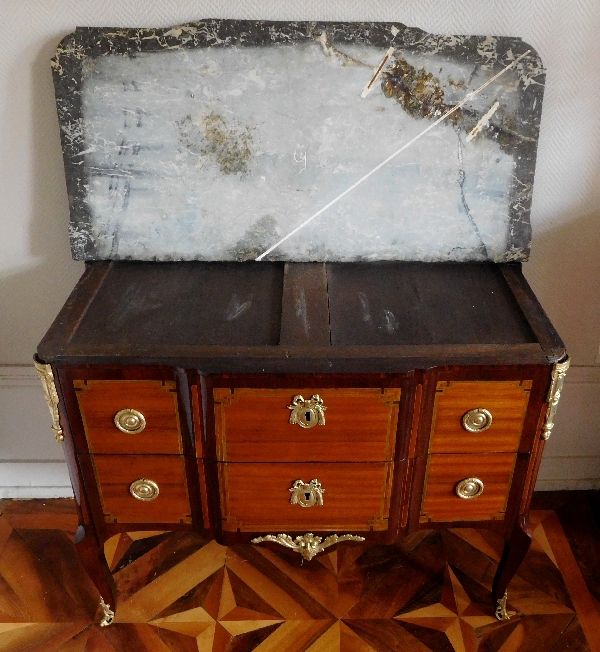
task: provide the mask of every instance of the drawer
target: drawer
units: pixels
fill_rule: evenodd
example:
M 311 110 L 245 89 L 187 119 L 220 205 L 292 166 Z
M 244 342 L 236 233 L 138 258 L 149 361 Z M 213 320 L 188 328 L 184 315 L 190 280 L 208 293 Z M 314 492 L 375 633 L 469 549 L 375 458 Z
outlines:
M 94 469 L 105 522 L 110 523 L 192 523 L 184 456 L 139 456 L 98 455 L 80 457 L 85 458 L 89 457 Z M 134 497 L 133 492 L 139 497 Z
M 283 531 L 317 532 L 346 530 L 350 531 L 387 530 L 393 475 L 393 463 L 281 464 L 263 464 L 217 463 L 218 467 L 221 508 L 224 531 L 276 533 Z M 291 492 L 298 480 L 306 483 L 308 487 L 299 487 Z M 313 488 L 316 482 L 323 491 L 321 495 L 322 505 L 318 499 L 319 490 Z M 312 501 L 316 502 L 311 506 L 302 506 Z
M 506 452 L 516 452 L 518 448 L 532 385 L 530 380 L 514 380 L 510 381 L 441 381 L 437 383 L 431 430 L 429 452 L 434 454 L 441 453 Z
M 182 454 L 182 447 L 177 399 L 176 383 L 172 381 L 146 380 L 135 381 L 129 380 L 74 380 L 73 382 L 86 437 L 90 452 L 104 454 Z
M 217 457 L 218 461 L 239 462 L 375 462 L 392 461 L 394 454 L 400 396 L 400 389 L 365 388 L 311 389 L 283 389 L 213 388 Z M 310 399 L 316 395 L 322 400 L 324 426 L 319 423 L 319 403 L 311 409 Z M 295 417 L 298 423 L 290 423 Z
M 481 520 L 500 520 L 504 518 L 509 491 L 517 455 L 514 453 L 491 454 L 432 455 L 428 458 L 420 517 L 420 523 Z M 479 495 L 469 498 L 478 488 L 483 490 Z M 460 497 L 458 493 L 463 493 L 466 497 Z M 462 488 L 459 484 L 464 481 Z

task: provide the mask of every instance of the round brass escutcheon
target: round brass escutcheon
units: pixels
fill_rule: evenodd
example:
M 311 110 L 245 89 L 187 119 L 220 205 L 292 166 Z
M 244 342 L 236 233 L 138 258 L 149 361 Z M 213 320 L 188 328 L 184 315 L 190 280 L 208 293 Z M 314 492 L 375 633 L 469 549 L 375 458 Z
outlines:
M 318 424 L 319 415 L 313 406 L 308 408 L 304 408 L 298 411 L 297 417 L 297 421 L 300 426 L 304 428 L 312 428 Z
M 484 488 L 484 483 L 478 478 L 472 477 L 464 479 L 457 484 L 455 488 L 455 491 L 458 497 L 465 499 L 472 499 L 482 495 Z
M 143 414 L 137 410 L 130 408 L 120 410 L 115 416 L 114 419 L 115 426 L 122 432 L 129 434 L 137 434 L 143 431 L 146 426 L 146 420 Z
M 487 430 L 492 424 L 492 414 L 487 410 L 483 408 L 474 408 L 463 415 L 461 422 L 464 429 L 470 432 L 481 432 Z
M 159 494 L 159 487 L 154 481 L 142 478 L 135 481 L 129 487 L 130 494 L 135 498 L 141 501 L 148 502 L 157 498 Z
M 308 508 L 314 506 L 317 502 L 317 494 L 313 491 L 309 491 L 305 492 L 300 492 L 298 496 L 298 504 L 303 507 Z

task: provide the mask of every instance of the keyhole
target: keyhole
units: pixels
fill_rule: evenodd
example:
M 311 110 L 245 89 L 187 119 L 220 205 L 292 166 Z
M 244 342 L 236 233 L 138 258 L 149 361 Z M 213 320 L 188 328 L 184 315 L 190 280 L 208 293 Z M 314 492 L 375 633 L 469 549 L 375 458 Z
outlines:
M 305 493 L 305 499 L 306 501 L 310 500 L 310 498 L 311 494 L 309 493 Z
M 306 422 L 310 422 L 311 418 L 311 412 L 309 411 L 305 413 L 305 420 Z

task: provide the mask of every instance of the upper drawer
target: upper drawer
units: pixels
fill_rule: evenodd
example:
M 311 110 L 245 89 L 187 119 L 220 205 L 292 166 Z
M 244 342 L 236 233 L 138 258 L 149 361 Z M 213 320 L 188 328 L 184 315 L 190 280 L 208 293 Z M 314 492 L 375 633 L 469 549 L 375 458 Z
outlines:
M 512 380 L 510 381 L 439 381 L 437 385 L 433 414 L 429 449 L 430 453 L 504 452 L 516 452 L 518 448 L 532 385 L 532 380 Z
M 387 461 L 393 460 L 401 389 L 363 388 L 313 389 L 282 389 L 216 388 L 213 390 L 217 455 L 218 460 L 234 462 L 260 461 L 295 462 L 299 461 L 350 462 Z
M 180 454 L 182 450 L 176 388 L 176 383 L 172 381 L 148 380 L 73 380 L 74 386 L 90 452 L 107 454 L 130 453 Z

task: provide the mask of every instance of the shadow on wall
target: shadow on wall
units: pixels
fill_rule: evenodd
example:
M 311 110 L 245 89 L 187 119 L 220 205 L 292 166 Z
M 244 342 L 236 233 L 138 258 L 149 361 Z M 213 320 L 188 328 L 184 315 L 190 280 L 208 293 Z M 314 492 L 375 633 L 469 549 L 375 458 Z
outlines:
M 594 365 L 600 342 L 600 209 L 591 213 L 575 216 L 575 207 L 573 217 L 556 228 L 547 230 L 536 237 L 535 230 L 532 245 L 531 260 L 523 265 L 525 275 L 564 342 L 574 365 Z M 598 180 L 600 184 L 600 164 L 598 170 Z
M 21 198 L 15 209 L 29 217 L 29 254 L 39 261 L 34 267 L 2 277 L 0 284 L 0 304 L 2 308 L 0 343 L 0 364 L 30 364 L 38 342 L 49 327 L 83 270 L 83 264 L 71 259 L 68 231 L 69 214 L 50 62 L 61 36 L 45 44 L 36 56 L 28 79 L 22 79 L 22 68 L 13 68 L 11 88 L 28 83 L 30 105 L 11 107 L 5 129 L 20 119 L 29 119 L 31 123 L 30 136 L 32 140 L 31 156 L 25 163 L 31 174 L 30 196 Z M 16 241 L 22 240 L 19 236 L 25 226 L 21 223 L 16 225 Z M 24 113 L 29 107 L 30 115 Z

